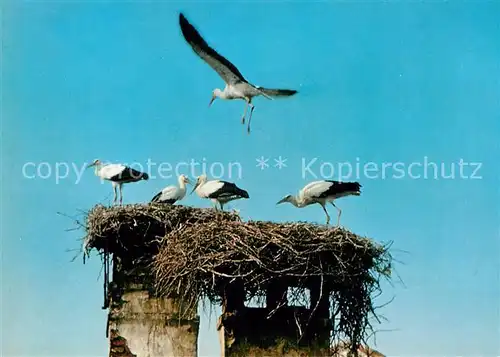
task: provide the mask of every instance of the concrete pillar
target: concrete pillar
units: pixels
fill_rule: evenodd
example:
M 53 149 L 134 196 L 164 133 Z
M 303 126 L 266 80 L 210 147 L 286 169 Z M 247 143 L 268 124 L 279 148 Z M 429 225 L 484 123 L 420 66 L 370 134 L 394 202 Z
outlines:
M 151 273 L 147 265 L 138 265 L 115 254 L 113 258 L 113 277 L 108 294 L 109 302 L 109 308 L 107 332 L 110 339 L 110 346 L 109 357 L 197 357 L 197 342 L 199 326 L 199 316 L 197 316 L 197 306 L 189 310 L 179 304 L 180 300 L 173 297 L 156 297 L 153 293 Z
M 199 325 L 198 317 L 193 314 L 190 318 L 179 320 L 180 308 L 175 299 L 150 297 L 148 291 L 127 291 L 122 295 L 120 304 L 111 304 L 109 316 L 110 357 L 180 357 L 197 357 L 197 341 Z

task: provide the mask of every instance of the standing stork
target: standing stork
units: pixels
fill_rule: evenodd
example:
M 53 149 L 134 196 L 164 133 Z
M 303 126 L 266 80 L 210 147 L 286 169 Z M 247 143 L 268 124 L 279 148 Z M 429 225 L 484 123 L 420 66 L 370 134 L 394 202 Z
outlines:
M 336 199 L 346 196 L 352 195 L 359 196 L 361 185 L 357 182 L 344 182 L 328 180 L 322 180 L 320 181 L 315 181 L 308 184 L 300 190 L 297 196 L 287 195 L 276 204 L 287 202 L 292 204 L 296 207 L 301 208 L 316 203 L 321 205 L 326 215 L 327 219 L 326 224 L 330 224 L 330 217 L 326 209 L 326 205 L 329 201 L 338 211 L 337 227 L 340 223 L 341 209 L 336 206 L 333 201 Z
M 250 134 L 250 124 L 254 107 L 252 103 L 252 97 L 263 96 L 270 100 L 274 97 L 287 97 L 296 94 L 297 90 L 281 89 L 272 89 L 260 87 L 249 83 L 243 76 L 234 64 L 218 53 L 212 48 L 207 43 L 193 25 L 191 25 L 184 15 L 180 13 L 179 18 L 179 22 L 182 34 L 195 53 L 216 71 L 226 84 L 224 91 L 217 88 L 213 90 L 211 99 L 209 105 L 210 106 L 217 97 L 223 99 L 229 100 L 236 99 L 242 99 L 246 101 L 245 109 L 241 120 L 244 125 L 248 107 L 250 107 L 250 112 L 248 120 L 247 130 Z
M 186 194 L 186 185 L 191 183 L 188 177 L 182 174 L 178 178 L 178 182 L 179 186 L 172 185 L 166 187 L 152 198 L 151 202 L 159 203 L 172 204 L 183 199 Z
M 248 192 L 238 187 L 233 183 L 228 182 L 220 180 L 213 180 L 207 181 L 207 175 L 203 174 L 198 177 L 195 185 L 191 193 L 195 191 L 200 198 L 205 198 L 209 199 L 216 204 L 219 203 L 221 211 L 223 209 L 223 205 L 228 202 L 234 200 L 244 198 L 249 198 Z M 217 206 L 214 207 L 217 209 Z
M 99 177 L 104 180 L 111 181 L 113 188 L 114 194 L 114 198 L 113 203 L 116 203 L 117 199 L 117 186 L 119 189 L 120 195 L 120 199 L 119 201 L 121 206 L 123 200 L 122 189 L 122 185 L 125 183 L 136 182 L 142 180 L 148 180 L 149 178 L 148 174 L 138 171 L 134 169 L 121 164 L 104 164 L 99 160 L 97 159 L 87 166 L 86 168 L 95 167 L 95 174 Z

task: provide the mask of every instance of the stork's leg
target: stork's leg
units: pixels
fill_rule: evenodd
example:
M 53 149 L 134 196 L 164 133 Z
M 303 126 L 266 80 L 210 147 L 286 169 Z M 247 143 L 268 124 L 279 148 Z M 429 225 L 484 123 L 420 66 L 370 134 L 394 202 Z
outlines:
M 122 205 L 123 197 L 122 188 L 122 184 L 119 184 L 120 201 L 120 205 Z
M 340 226 L 340 220 L 341 214 L 342 212 L 340 208 L 336 206 L 332 201 L 331 203 L 338 211 L 338 219 L 337 226 Z
M 327 219 L 326 224 L 328 225 L 330 222 L 330 217 L 328 213 L 324 204 L 321 204 L 322 207 L 326 215 Z
M 113 188 L 114 196 L 113 200 L 113 204 L 116 204 L 117 200 L 117 185 L 113 182 L 112 184 Z
M 249 104 L 249 102 L 250 101 L 246 100 L 245 99 L 246 103 L 243 115 L 241 121 L 242 124 L 245 124 L 245 120 Z
M 252 116 L 254 110 L 254 106 L 249 100 L 248 104 L 250 107 L 250 109 L 251 107 L 248 121 L 247 130 L 248 134 L 250 134 L 250 127 Z

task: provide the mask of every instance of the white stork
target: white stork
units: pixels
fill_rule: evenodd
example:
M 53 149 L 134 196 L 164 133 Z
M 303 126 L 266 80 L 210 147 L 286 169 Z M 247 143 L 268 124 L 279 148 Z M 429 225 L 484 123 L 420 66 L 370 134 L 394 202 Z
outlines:
M 228 202 L 234 200 L 242 198 L 249 198 L 248 192 L 238 187 L 233 183 L 228 182 L 220 180 L 213 180 L 207 181 L 207 175 L 203 174 L 198 177 L 195 185 L 191 193 L 195 191 L 200 198 L 205 198 L 209 199 L 216 204 L 219 203 L 221 211 L 223 209 L 223 205 Z M 217 206 L 214 207 L 217 209 Z
M 186 194 L 186 185 L 191 183 L 188 177 L 182 174 L 178 178 L 178 182 L 179 186 L 172 185 L 166 187 L 152 198 L 151 202 L 160 203 L 173 204 L 178 201 L 182 200 Z
M 359 196 L 361 185 L 357 182 L 344 182 L 328 180 L 323 180 L 319 181 L 315 181 L 308 184 L 300 190 L 297 196 L 287 195 L 276 204 L 287 202 L 292 204 L 296 207 L 301 208 L 316 203 L 321 205 L 326 215 L 327 219 L 326 225 L 330 223 L 330 217 L 326 209 L 326 205 L 329 201 L 338 211 L 338 216 L 337 227 L 340 223 L 341 209 L 336 206 L 333 201 L 341 197 L 352 195 Z
M 242 124 L 244 124 L 246 115 L 250 106 L 250 111 L 247 128 L 248 133 L 250 133 L 250 124 L 254 107 L 252 103 L 252 98 L 261 95 L 269 99 L 273 99 L 273 97 L 287 97 L 296 94 L 297 90 L 281 89 L 272 89 L 255 86 L 247 81 L 236 67 L 231 62 L 211 48 L 198 32 L 193 25 L 191 25 L 184 15 L 180 13 L 179 18 L 180 28 L 185 39 L 196 54 L 213 68 L 220 76 L 226 84 L 224 90 L 213 89 L 212 96 L 209 107 L 217 97 L 223 99 L 229 100 L 236 99 L 242 99 L 246 101 L 245 109 L 242 118 Z
M 87 168 L 91 167 L 95 167 L 95 172 L 96 176 L 100 177 L 101 179 L 111 181 L 113 188 L 114 194 L 114 198 L 113 203 L 116 203 L 117 199 L 117 187 L 119 188 L 120 196 L 120 204 L 122 204 L 123 197 L 122 194 L 122 185 L 125 183 L 136 182 L 142 180 L 148 180 L 149 178 L 148 174 L 141 172 L 129 167 L 125 166 L 121 164 L 104 164 L 99 160 L 97 159 L 87 166 Z

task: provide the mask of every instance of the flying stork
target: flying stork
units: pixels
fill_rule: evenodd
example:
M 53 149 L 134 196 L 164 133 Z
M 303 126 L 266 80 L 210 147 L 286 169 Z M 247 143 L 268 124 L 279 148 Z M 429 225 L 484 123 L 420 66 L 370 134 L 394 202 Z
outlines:
M 224 204 L 230 201 L 243 198 L 249 198 L 248 192 L 238 187 L 233 183 L 220 180 L 213 180 L 207 181 L 207 175 L 203 174 L 198 177 L 194 187 L 191 193 L 195 191 L 199 197 L 209 199 L 215 203 L 215 208 L 217 209 L 216 203 L 219 203 L 221 211 L 223 209 Z
M 179 15 L 179 22 L 182 34 L 195 53 L 216 71 L 226 84 L 224 91 L 217 88 L 213 90 L 211 99 L 209 105 L 210 106 L 217 97 L 225 100 L 241 99 L 246 101 L 245 109 L 241 120 L 244 125 L 248 107 L 250 107 L 250 112 L 248 120 L 247 130 L 250 134 L 250 124 L 254 107 L 252 103 L 252 97 L 263 96 L 270 100 L 274 97 L 287 97 L 296 94 L 297 90 L 281 89 L 270 89 L 257 86 L 250 83 L 245 79 L 236 66 L 209 46 L 194 26 L 190 24 L 186 17 L 181 12 Z
M 119 188 L 120 196 L 120 206 L 122 203 L 123 198 L 122 191 L 122 185 L 125 183 L 136 182 L 142 180 L 148 180 L 149 178 L 148 174 L 138 171 L 134 169 L 121 164 L 103 164 L 98 158 L 91 163 L 86 168 L 95 167 L 95 172 L 96 176 L 100 177 L 101 179 L 111 181 L 113 188 L 114 194 L 114 198 L 113 203 L 116 203 L 117 199 L 117 187 Z
M 329 201 L 338 211 L 337 227 L 340 223 L 341 209 L 336 206 L 333 201 L 341 197 L 352 195 L 359 196 L 361 185 L 357 182 L 344 182 L 328 180 L 322 180 L 320 181 L 315 181 L 308 184 L 300 190 L 297 196 L 287 195 L 276 204 L 287 202 L 292 204 L 296 207 L 301 208 L 316 203 L 321 205 L 326 215 L 327 219 L 326 224 L 330 223 L 330 217 L 326 209 L 326 205 Z
M 160 203 L 173 204 L 178 201 L 182 200 L 186 194 L 186 185 L 191 183 L 188 177 L 182 174 L 178 178 L 178 182 L 179 186 L 178 187 L 174 185 L 168 186 L 158 193 L 152 198 L 151 202 Z

